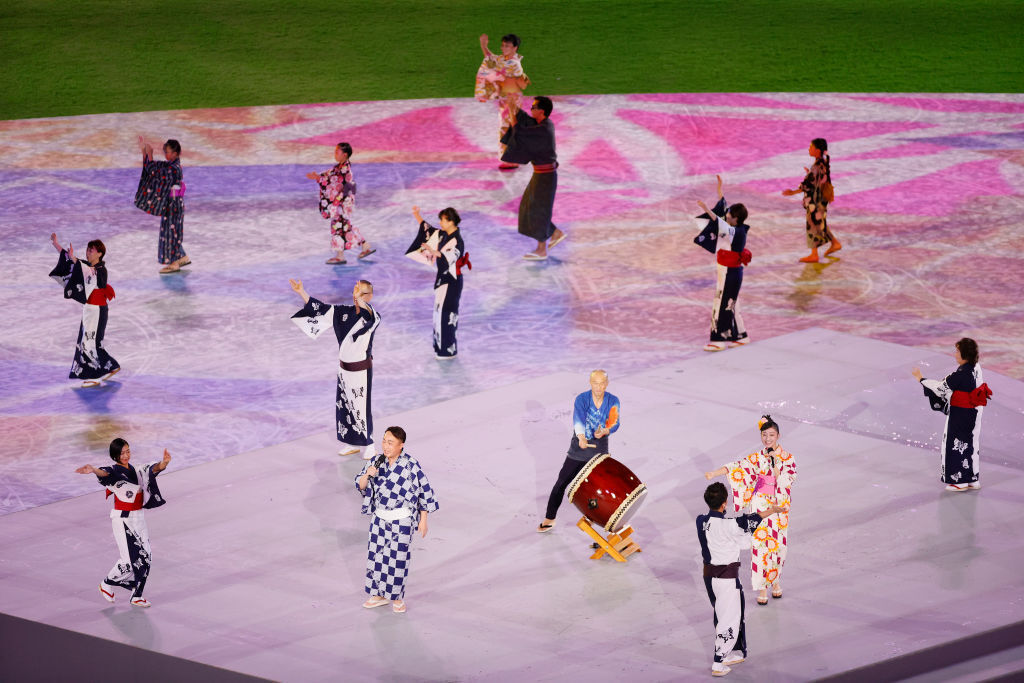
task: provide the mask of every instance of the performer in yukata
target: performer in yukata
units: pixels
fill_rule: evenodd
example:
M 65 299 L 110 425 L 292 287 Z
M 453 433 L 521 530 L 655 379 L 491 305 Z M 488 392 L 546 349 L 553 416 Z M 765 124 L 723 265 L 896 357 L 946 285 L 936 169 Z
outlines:
M 923 386 L 924 392 L 933 410 L 944 412 L 947 416 L 941 445 L 940 476 L 948 491 L 959 492 L 980 489 L 980 424 L 983 408 L 993 393 L 983 381 L 982 369 L 979 363 L 979 350 L 975 339 L 963 338 L 956 342 L 954 357 L 959 366 L 942 381 L 924 378 L 919 368 L 913 368 L 912 374 Z
M 336 425 L 337 437 L 342 446 L 338 455 L 352 455 L 364 448 L 363 459 L 370 460 L 374 456 L 372 411 L 371 406 L 372 372 L 372 345 L 374 335 L 381 318 L 370 305 L 373 294 L 372 283 L 360 279 L 353 287 L 353 305 L 327 304 L 311 297 L 304 288 L 301 280 L 289 280 L 292 289 L 301 296 L 305 304 L 304 308 L 292 316 L 293 322 L 309 336 L 314 339 L 332 327 L 339 344 L 339 362 L 336 397 Z
M 555 524 L 556 515 L 568 486 L 590 459 L 597 455 L 610 453 L 608 439 L 609 435 L 617 431 L 620 424 L 619 419 L 620 403 L 616 396 L 606 391 L 608 383 L 608 375 L 604 370 L 598 369 L 590 373 L 591 390 L 579 394 L 574 401 L 573 418 L 574 433 L 570 440 L 566 457 L 548 499 L 545 517 L 537 528 L 537 533 L 549 532 Z
M 830 158 L 827 152 L 828 147 L 825 138 L 816 138 L 809 144 L 808 154 L 815 159 L 810 169 L 805 169 L 807 174 L 798 189 L 789 189 L 782 192 L 785 197 L 803 193 L 803 205 L 806 211 L 806 230 L 807 244 L 811 251 L 810 255 L 800 258 L 801 262 L 810 263 L 819 262 L 818 248 L 826 243 L 831 243 L 824 256 L 840 250 L 842 246 L 827 225 L 827 214 L 828 204 L 835 198 L 830 173 Z
M 345 251 L 358 246 L 362 248 L 357 258 L 363 259 L 375 252 L 352 221 L 356 191 L 356 184 L 353 178 L 350 161 L 352 146 L 346 142 L 340 142 L 336 147 L 334 153 L 337 164 L 324 173 L 309 172 L 306 177 L 317 182 L 320 189 L 319 208 L 322 217 L 330 220 L 331 238 L 331 249 L 335 252 L 335 256 L 327 260 L 328 265 L 346 264 Z
M 103 261 L 105 254 L 105 246 L 101 240 L 91 240 L 87 246 L 85 263 L 75 257 L 72 244 L 66 251 L 60 244 L 55 233 L 51 233 L 51 243 L 60 253 L 58 264 L 49 275 L 64 287 L 64 298 L 75 300 L 83 305 L 82 319 L 69 378 L 83 380 L 83 387 L 95 386 L 119 372 L 120 364 L 105 350 L 103 343 L 108 317 L 108 303 L 115 295 L 113 288 L 109 285 L 106 267 Z
M 719 469 L 705 474 L 707 480 L 725 474 L 732 489 L 734 507 L 737 512 L 747 509 L 758 513 L 778 504 L 788 510 L 791 504 L 792 486 L 797 474 L 795 458 L 779 445 L 779 427 L 768 414 L 758 421 L 763 448 Z M 752 585 L 758 592 L 757 603 L 766 606 L 768 588 L 772 587 L 772 598 L 782 598 L 780 575 L 788 551 L 787 534 L 789 517 L 788 512 L 768 517 L 768 522 L 753 533 L 751 544 L 751 567 Z
M 708 218 L 708 223 L 704 230 L 694 239 L 695 243 L 716 255 L 717 265 L 717 280 L 715 298 L 711 319 L 710 340 L 703 350 L 713 352 L 749 343 L 749 338 L 738 309 L 738 295 L 742 284 L 744 267 L 751 261 L 751 253 L 745 246 L 749 227 L 744 222 L 749 214 L 743 204 L 727 205 L 722 192 L 722 181 L 720 176 L 716 176 L 719 200 L 710 211 L 702 201 L 697 203 L 705 213 L 697 218 Z
M 524 255 L 527 260 L 536 261 L 547 260 L 547 250 L 562 241 L 567 235 L 552 223 L 553 204 L 557 185 L 557 157 L 555 147 L 554 126 L 549 117 L 553 109 L 553 102 L 548 97 L 540 96 L 533 99 L 529 116 L 520 110 L 518 104 L 510 106 L 510 128 L 501 139 L 507 147 L 502 159 L 507 162 L 520 164 L 529 162 L 533 164 L 533 175 L 522 196 L 518 212 L 518 232 L 537 241 L 537 249 Z
M 165 161 L 155 161 L 153 157 L 153 147 L 139 136 L 139 148 L 143 155 L 143 168 L 135 199 L 135 206 L 147 213 L 161 217 L 158 250 L 158 261 L 165 266 L 158 272 L 165 274 L 179 271 L 183 267 L 192 263 L 182 247 L 183 235 L 184 203 L 183 199 L 186 190 L 180 161 L 181 147 L 177 140 L 168 139 L 163 147 Z
M 429 482 L 418 461 L 403 450 L 407 436 L 404 428 L 393 426 L 386 430 L 381 441 L 382 455 L 372 464 L 368 463 L 354 480 L 363 497 L 361 513 L 371 515 L 369 535 L 365 591 L 371 597 L 363 604 L 363 608 L 373 608 L 391 603 L 394 613 L 406 612 L 404 597 L 411 556 L 411 545 L 414 528 L 425 538 L 428 528 L 428 513 L 437 511 L 439 507 Z
M 436 357 L 440 359 L 451 359 L 457 355 L 456 333 L 458 324 L 459 306 L 463 285 L 462 268 L 472 269 L 459 226 L 461 218 L 453 207 L 444 208 L 438 215 L 440 229 L 435 228 L 424 221 L 417 206 L 413 206 L 412 210 L 419 227 L 417 235 L 406 253 L 416 260 L 436 263 L 437 271 L 434 286 L 435 296 L 433 318 L 433 344 Z
M 480 38 L 480 46 L 485 56 L 476 76 L 475 96 L 478 101 L 498 100 L 500 120 L 499 136 L 499 158 L 505 151 L 505 145 L 501 141 L 511 125 L 510 121 L 514 116 L 510 111 L 514 105 L 517 109 L 523 92 L 530 82 L 521 65 L 522 56 L 517 53 L 521 40 L 516 34 L 509 34 L 502 37 L 500 56 L 491 53 L 488 47 L 488 36 L 484 33 Z M 506 171 L 518 168 L 518 164 L 503 161 L 498 168 Z
M 747 656 L 747 645 L 745 635 L 743 588 L 739 579 L 739 553 L 749 542 L 747 536 L 760 530 L 762 520 L 774 514 L 781 515 L 787 512 L 786 508 L 772 505 L 764 510 L 734 518 L 724 517 L 728 493 L 726 487 L 720 481 L 707 486 L 703 497 L 710 511 L 696 517 L 696 528 L 702 554 L 704 583 L 714 611 L 714 622 L 716 633 L 712 676 L 724 676 L 731 672 L 730 666 L 743 662 Z
M 111 603 L 115 602 L 114 588 L 119 587 L 132 591 L 131 605 L 150 608 L 151 604 L 143 595 L 151 565 L 152 557 L 144 510 L 161 506 L 166 502 L 161 495 L 155 477 L 166 468 L 172 458 L 165 448 L 162 461 L 142 466 L 130 464 L 131 454 L 129 444 L 123 438 L 116 438 L 110 443 L 109 454 L 115 465 L 98 468 L 88 464 L 76 469 L 76 473 L 96 475 L 100 484 L 107 489 L 106 497 L 114 496 L 114 507 L 110 514 L 114 538 L 119 550 L 119 559 L 99 586 L 103 598 Z

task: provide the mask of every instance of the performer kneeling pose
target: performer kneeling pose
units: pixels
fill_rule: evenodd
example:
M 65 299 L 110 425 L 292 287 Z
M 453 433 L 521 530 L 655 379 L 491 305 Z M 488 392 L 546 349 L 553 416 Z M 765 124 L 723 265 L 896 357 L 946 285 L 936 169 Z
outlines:
M 339 365 L 337 373 L 336 412 L 336 436 L 342 445 L 338 455 L 353 455 L 364 447 L 363 459 L 371 460 L 375 452 L 372 435 L 373 431 L 371 400 L 372 378 L 372 341 L 381 316 L 368 304 L 373 296 L 372 283 L 361 279 L 353 287 L 353 305 L 330 305 L 313 298 L 305 291 L 301 280 L 289 280 L 292 289 L 301 296 L 305 304 L 304 308 L 292 316 L 293 321 L 310 337 L 315 339 L 327 329 L 333 328 L 339 344 Z
M 472 269 L 459 226 L 460 216 L 454 208 L 448 207 L 439 212 L 440 231 L 424 221 L 417 206 L 413 206 L 412 210 L 419 227 L 417 235 L 405 254 L 437 264 L 437 273 L 434 284 L 435 298 L 433 316 L 433 343 L 435 355 L 440 359 L 451 359 L 457 355 L 456 333 L 458 324 L 459 306 L 463 285 L 462 268 Z
M 709 508 L 709 513 L 696 517 L 696 528 L 704 565 L 703 575 L 706 589 L 713 608 L 716 633 L 712 676 L 724 676 L 731 671 L 730 666 L 744 661 L 747 655 L 744 619 L 744 600 L 742 586 L 739 580 L 739 553 L 749 543 L 747 536 L 756 530 L 765 517 L 788 510 L 772 505 L 766 510 L 733 518 L 724 517 L 728 492 L 720 481 L 706 487 L 704 499 Z
M 140 466 L 130 465 L 131 454 L 129 444 L 123 439 L 116 437 L 109 446 L 110 457 L 116 463 L 111 467 L 97 468 L 91 465 L 85 465 L 75 470 L 79 474 L 94 474 L 107 490 L 106 496 L 115 496 L 114 507 L 110 514 L 114 538 L 119 550 L 120 557 L 98 588 L 102 595 L 110 603 L 115 602 L 114 587 L 121 587 L 132 591 L 131 605 L 150 608 L 151 603 L 142 596 L 151 566 L 151 551 L 144 510 L 161 506 L 166 502 L 161 496 L 156 480 L 156 475 L 165 470 L 172 457 L 165 448 L 161 462 Z
M 958 492 L 980 488 L 980 422 L 982 411 L 992 393 L 983 379 L 977 343 L 971 338 L 963 338 L 956 342 L 954 357 L 959 367 L 941 381 L 924 378 L 919 368 L 913 368 L 912 374 L 923 386 L 932 408 L 947 415 L 940 451 L 942 455 L 940 463 L 941 480 L 947 484 L 946 490 Z
M 749 343 L 749 339 L 739 312 L 737 301 L 743 278 L 743 268 L 751 261 L 751 252 L 745 248 L 749 226 L 743 224 L 749 214 L 743 204 L 727 205 L 722 192 L 722 179 L 716 175 L 719 200 L 711 211 L 702 201 L 697 203 L 705 213 L 701 218 L 710 219 L 707 226 L 693 241 L 717 256 L 717 280 L 715 298 L 711 319 L 710 342 L 704 347 L 705 351 L 719 351 L 731 346 L 737 346 Z
M 549 497 L 545 518 L 537 528 L 540 533 L 549 532 L 555 524 L 555 517 L 569 484 L 592 457 L 599 454 L 609 453 L 608 436 L 619 428 L 619 399 L 611 393 L 607 393 L 608 377 L 604 370 L 599 369 L 591 372 L 590 377 L 591 391 L 581 393 L 575 399 L 573 412 L 574 434 L 570 441 L 568 452 Z
M 424 539 L 428 531 L 427 515 L 440 509 L 428 480 L 417 461 L 403 450 L 407 434 L 402 427 L 392 426 L 386 430 L 381 442 L 382 455 L 372 464 L 368 463 L 354 481 L 363 496 L 362 513 L 371 515 L 365 589 L 370 598 L 362 604 L 364 608 L 373 608 L 392 603 L 393 611 L 399 613 L 407 611 L 404 599 L 405 585 L 411 558 L 411 543 L 415 520 L 418 516 L 417 529 Z
M 58 264 L 50 273 L 51 277 L 64 287 L 64 296 L 83 304 L 82 318 L 72 367 L 68 377 L 83 380 L 83 387 L 95 386 L 118 372 L 120 367 L 117 361 L 104 349 L 103 344 L 108 314 L 108 302 L 115 297 L 113 288 L 108 285 L 106 268 L 103 262 L 105 247 L 101 240 L 93 240 L 88 243 L 85 264 L 75 256 L 72 244 L 67 251 L 59 244 L 56 233 L 51 233 L 51 243 L 60 253 Z
M 763 448 L 737 461 L 705 474 L 707 479 L 726 474 L 732 490 L 734 506 L 737 512 L 747 508 L 753 511 L 766 510 L 774 504 L 790 508 L 792 496 L 792 486 L 796 477 L 796 465 L 794 457 L 778 444 L 780 429 L 768 414 L 758 421 Z M 773 598 L 782 598 L 780 573 L 785 561 L 788 547 L 787 536 L 789 517 L 787 513 L 767 518 L 768 522 L 753 534 L 751 544 L 751 578 L 753 588 L 759 591 L 757 602 L 762 606 L 768 604 L 767 591 L 771 585 Z

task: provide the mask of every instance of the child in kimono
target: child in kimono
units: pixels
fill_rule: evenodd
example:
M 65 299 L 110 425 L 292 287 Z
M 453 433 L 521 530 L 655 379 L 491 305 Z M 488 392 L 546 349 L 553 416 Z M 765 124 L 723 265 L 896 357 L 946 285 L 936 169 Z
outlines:
M 483 61 L 477 72 L 475 94 L 477 100 L 483 102 L 493 99 L 499 103 L 500 126 L 499 131 L 499 157 L 505 152 L 505 144 L 500 142 L 508 130 L 513 116 L 511 112 L 512 107 L 518 108 L 522 92 L 531 83 L 521 67 L 522 56 L 518 54 L 520 39 L 515 33 L 502 36 L 501 55 L 492 54 L 488 47 L 488 36 L 484 33 L 480 38 L 480 45 L 484 55 Z M 519 164 L 503 161 L 498 167 L 502 170 L 515 170 Z
M 352 146 L 346 142 L 339 142 L 334 151 L 336 165 L 323 173 L 309 172 L 306 177 L 317 182 L 320 189 L 319 208 L 323 218 L 330 220 L 331 240 L 331 248 L 336 254 L 325 262 L 331 265 L 346 264 L 345 251 L 357 247 L 361 247 L 358 258 L 363 259 L 375 252 L 352 221 L 357 187 L 353 177 L 350 161 Z

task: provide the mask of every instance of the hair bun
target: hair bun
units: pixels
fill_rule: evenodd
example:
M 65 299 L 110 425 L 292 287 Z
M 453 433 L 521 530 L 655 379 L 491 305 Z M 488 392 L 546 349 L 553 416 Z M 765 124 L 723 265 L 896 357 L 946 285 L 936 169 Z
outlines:
M 758 421 L 758 428 L 763 430 L 764 425 L 773 422 L 772 417 L 768 414 L 764 414 Z

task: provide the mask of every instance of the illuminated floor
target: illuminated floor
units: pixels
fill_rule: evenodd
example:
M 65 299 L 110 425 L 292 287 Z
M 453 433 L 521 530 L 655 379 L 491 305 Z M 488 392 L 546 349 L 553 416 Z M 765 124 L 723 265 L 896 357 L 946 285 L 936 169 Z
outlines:
M 1024 379 L 1020 209 L 1024 188 L 1024 95 L 889 96 L 766 94 L 567 97 L 555 100 L 561 166 L 555 219 L 571 235 L 545 264 L 524 264 L 519 256 L 532 246 L 515 232 L 515 208 L 528 171 L 500 174 L 493 161 L 495 110 L 470 100 L 405 101 L 124 114 L 0 122 L 0 231 L 7 265 L 0 295 L 0 512 L 8 513 L 82 494 L 91 484 L 69 471 L 84 459 L 99 459 L 112 436 L 125 436 L 139 455 L 171 450 L 178 468 L 195 465 L 331 429 L 335 349 L 330 341 L 311 342 L 287 320 L 299 304 L 286 279 L 300 276 L 315 296 L 344 300 L 358 276 L 374 281 L 383 322 L 375 344 L 375 408 L 383 415 L 559 372 L 579 373 L 601 365 L 619 377 L 698 355 L 706 336 L 715 272 L 708 254 L 691 243 L 696 198 L 713 199 L 715 172 L 724 173 L 727 197 L 751 208 L 750 265 L 739 302 L 755 341 L 815 326 L 944 353 L 965 333 L 980 340 L 985 367 Z M 97 390 L 76 389 L 66 381 L 80 312 L 45 275 L 56 260 L 47 238 L 52 229 L 81 248 L 92 237 L 105 239 L 113 288 L 107 346 L 124 368 L 117 381 Z M 457 361 L 439 366 L 430 350 L 431 273 L 401 256 L 415 230 L 408 208 L 416 203 L 429 215 L 449 204 L 459 209 L 474 268 L 466 278 Z M 157 220 L 131 206 L 138 170 L 135 137 L 181 139 L 188 188 L 185 245 L 194 262 L 187 274 L 159 277 L 155 260 Z M 331 147 L 341 138 L 352 142 L 358 190 L 357 223 L 380 250 L 369 263 L 327 267 L 327 223 L 317 215 L 314 185 L 302 175 L 332 164 Z M 798 200 L 778 195 L 802 177 L 808 139 L 820 135 L 830 140 L 837 193 L 829 221 L 845 246 L 839 260 L 803 266 L 803 215 Z

